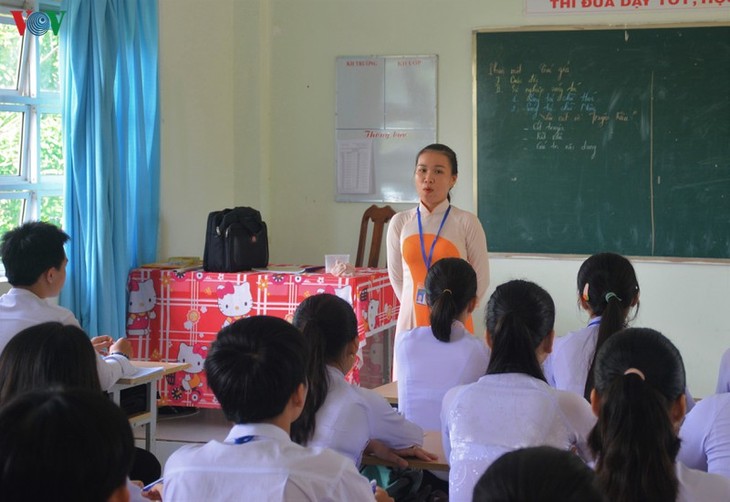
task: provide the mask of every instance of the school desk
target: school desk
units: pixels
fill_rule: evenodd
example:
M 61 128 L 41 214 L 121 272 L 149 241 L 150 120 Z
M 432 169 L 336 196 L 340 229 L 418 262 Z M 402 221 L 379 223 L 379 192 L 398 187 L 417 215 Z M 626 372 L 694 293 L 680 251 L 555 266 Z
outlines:
M 203 362 L 211 344 L 222 327 L 240 318 L 258 315 L 269 315 L 291 321 L 296 308 L 302 300 L 316 293 L 330 293 L 342 297 L 353 306 L 357 319 L 360 347 L 355 367 L 348 377 L 350 381 L 368 387 L 381 385 L 384 374 L 389 374 L 388 363 L 390 359 L 386 334 L 396 324 L 399 304 L 389 281 L 386 269 L 359 268 L 352 277 L 339 277 L 322 272 L 308 273 L 286 273 L 279 271 L 257 271 L 234 273 L 205 272 L 201 270 L 184 271 L 143 268 L 130 271 L 128 283 L 129 296 L 127 318 L 127 335 L 138 358 L 153 361 L 176 361 L 190 363 L 188 370 L 166 376 L 159 384 L 160 405 L 191 406 L 206 408 L 220 408 L 207 384 Z
M 132 428 L 139 426 L 145 426 L 145 449 L 154 453 L 156 434 L 157 412 L 157 383 L 165 376 L 187 369 L 191 365 L 187 363 L 171 362 L 156 362 L 132 360 L 132 365 L 138 367 L 138 373 L 132 376 L 120 378 L 109 391 L 114 402 L 119 406 L 121 399 L 121 391 L 142 385 L 146 386 L 147 406 L 144 411 L 129 416 L 129 421 Z
M 443 448 L 441 431 L 425 431 L 423 449 L 437 455 L 437 460 L 430 462 L 416 458 L 408 457 L 404 457 L 409 463 L 409 468 L 424 469 L 435 471 L 449 471 L 448 461 L 445 457 Z M 371 455 L 363 455 L 362 462 L 363 465 L 379 465 L 389 467 L 396 467 L 395 463 L 384 460 Z
M 397 381 L 390 382 L 372 389 L 374 391 L 383 397 L 392 405 L 397 406 L 398 404 L 398 390 Z

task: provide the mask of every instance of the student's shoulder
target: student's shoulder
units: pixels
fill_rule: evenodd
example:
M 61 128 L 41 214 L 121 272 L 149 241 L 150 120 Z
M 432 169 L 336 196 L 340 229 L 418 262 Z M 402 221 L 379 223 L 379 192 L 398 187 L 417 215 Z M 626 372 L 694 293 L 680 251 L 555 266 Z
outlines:
M 727 496 L 730 491 L 730 479 L 724 477 L 718 474 L 710 473 L 688 468 L 680 462 L 676 462 L 676 470 L 679 487 L 678 501 L 723 500 L 727 500 Z

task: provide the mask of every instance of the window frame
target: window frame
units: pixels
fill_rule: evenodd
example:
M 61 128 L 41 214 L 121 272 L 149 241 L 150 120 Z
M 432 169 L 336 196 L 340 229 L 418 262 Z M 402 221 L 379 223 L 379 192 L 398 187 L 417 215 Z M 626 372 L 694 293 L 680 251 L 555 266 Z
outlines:
M 41 66 L 41 38 L 26 31 L 23 36 L 18 72 L 17 89 L 0 89 L 0 111 L 8 111 L 22 114 L 19 168 L 17 175 L 0 175 L 0 199 L 25 200 L 19 223 L 40 219 L 42 197 L 53 196 L 63 196 L 65 179 L 65 165 L 64 174 L 43 175 L 41 163 L 41 119 L 44 114 L 61 114 L 61 98 L 60 87 L 57 92 L 41 90 L 40 80 Z M 14 20 L 10 11 L 15 10 L 59 9 L 59 4 L 33 1 L 30 7 L 11 7 L 0 4 L 0 23 L 16 28 Z M 55 36 L 50 30 L 41 36 Z

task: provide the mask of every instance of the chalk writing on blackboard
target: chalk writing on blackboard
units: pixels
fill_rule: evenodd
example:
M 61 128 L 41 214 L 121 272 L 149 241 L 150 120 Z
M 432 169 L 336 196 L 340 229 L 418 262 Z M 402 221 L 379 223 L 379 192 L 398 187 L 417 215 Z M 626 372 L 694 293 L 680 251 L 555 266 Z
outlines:
M 556 150 L 571 152 L 591 160 L 595 160 L 600 147 L 605 147 L 606 142 L 597 140 L 602 132 L 613 135 L 616 127 L 626 126 L 629 122 L 639 120 L 641 115 L 637 108 L 616 108 L 596 90 L 584 85 L 580 75 L 573 71 L 569 62 L 542 62 L 535 65 L 520 64 L 509 66 L 500 61 L 491 61 L 486 73 L 488 82 L 494 94 L 503 99 L 509 99 L 509 113 L 524 122 L 522 141 L 522 148 L 541 151 Z

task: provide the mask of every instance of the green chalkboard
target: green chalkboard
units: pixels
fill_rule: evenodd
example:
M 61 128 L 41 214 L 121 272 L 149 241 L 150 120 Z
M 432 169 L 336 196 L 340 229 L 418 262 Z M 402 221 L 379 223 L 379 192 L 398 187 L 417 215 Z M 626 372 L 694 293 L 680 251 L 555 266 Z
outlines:
M 640 256 L 730 258 L 730 26 L 590 30 L 475 32 L 477 177 L 478 213 L 487 234 L 490 250 L 504 252 L 589 254 L 605 250 Z

